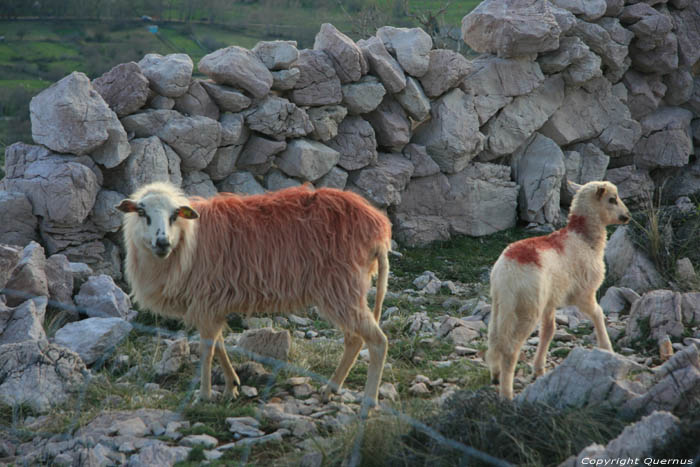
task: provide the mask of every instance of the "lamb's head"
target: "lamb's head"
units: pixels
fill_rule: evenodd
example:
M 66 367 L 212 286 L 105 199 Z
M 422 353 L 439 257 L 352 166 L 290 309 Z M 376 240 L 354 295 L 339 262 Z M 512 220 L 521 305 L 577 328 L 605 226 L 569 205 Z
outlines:
M 138 245 L 145 249 L 150 251 L 159 258 L 164 259 L 168 257 L 172 251 L 176 249 L 186 227 L 183 223 L 191 221 L 199 217 L 198 213 L 190 206 L 188 201 L 178 189 L 171 185 L 163 183 L 154 183 L 145 186 L 138 190 L 128 199 L 124 199 L 116 208 L 126 213 L 124 224 L 125 234 Z
M 603 225 L 618 224 L 625 224 L 629 222 L 631 218 L 629 210 L 619 197 L 617 187 L 612 183 L 605 181 L 596 181 L 587 183 L 580 187 L 573 199 L 571 209 L 571 213 L 581 214 L 587 216 L 594 216 L 598 218 Z

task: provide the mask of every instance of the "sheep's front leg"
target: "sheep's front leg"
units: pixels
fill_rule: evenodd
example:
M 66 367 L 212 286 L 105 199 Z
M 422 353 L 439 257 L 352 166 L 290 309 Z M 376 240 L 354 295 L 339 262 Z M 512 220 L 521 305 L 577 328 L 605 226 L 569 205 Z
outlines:
M 199 399 L 203 401 L 207 401 L 211 400 L 211 367 L 216 345 L 216 339 L 217 333 L 207 329 L 200 329 L 200 348 L 201 358 L 200 362 L 201 366 L 201 375 Z
M 235 399 L 238 395 L 238 387 L 240 387 L 240 380 L 233 367 L 228 357 L 222 335 L 219 333 L 216 341 L 215 352 L 224 372 L 225 382 L 224 397 Z
M 612 345 L 608 335 L 605 323 L 605 318 L 602 309 L 598 304 L 595 297 L 595 291 L 593 293 L 577 302 L 576 304 L 580 311 L 591 318 L 594 324 L 595 332 L 596 332 L 597 344 L 599 348 L 613 352 Z

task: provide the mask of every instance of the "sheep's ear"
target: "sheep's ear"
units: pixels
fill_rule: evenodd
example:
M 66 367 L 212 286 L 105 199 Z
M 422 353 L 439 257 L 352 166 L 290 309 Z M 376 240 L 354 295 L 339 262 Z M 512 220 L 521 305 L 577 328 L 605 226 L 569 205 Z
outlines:
M 181 206 L 178 211 L 178 215 L 183 218 L 192 220 L 196 219 L 200 216 L 199 215 L 196 210 L 188 206 Z
M 596 195 L 597 199 L 600 200 L 602 199 L 606 191 L 606 188 L 603 186 L 601 186 L 597 188 Z
M 138 208 L 137 203 L 132 200 L 128 199 L 123 199 L 119 205 L 115 206 L 116 209 L 122 212 L 127 213 L 133 212 L 137 211 Z

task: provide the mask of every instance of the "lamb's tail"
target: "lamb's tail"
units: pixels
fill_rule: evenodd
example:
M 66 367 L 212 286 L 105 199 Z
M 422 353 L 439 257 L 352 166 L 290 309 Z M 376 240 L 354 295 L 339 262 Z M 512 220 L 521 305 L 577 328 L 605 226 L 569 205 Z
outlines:
M 377 250 L 376 257 L 378 264 L 378 271 L 376 283 L 376 292 L 374 310 L 374 316 L 376 321 L 379 322 L 383 303 L 386 294 L 388 283 L 389 264 L 388 259 L 388 252 L 387 248 L 382 246 Z

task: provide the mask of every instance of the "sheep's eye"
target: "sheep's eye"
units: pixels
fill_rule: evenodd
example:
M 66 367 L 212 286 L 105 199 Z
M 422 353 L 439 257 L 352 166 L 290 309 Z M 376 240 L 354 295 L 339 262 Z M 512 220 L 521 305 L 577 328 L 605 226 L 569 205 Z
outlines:
M 610 204 L 617 204 L 617 198 L 615 197 L 613 197 L 609 199 Z
M 179 208 L 177 211 L 176 209 L 172 215 L 171 214 L 170 220 L 170 224 L 173 224 L 177 219 L 180 213 Z
M 145 211 L 143 208 L 138 208 L 137 211 L 138 216 L 140 217 L 144 217 L 146 216 Z

